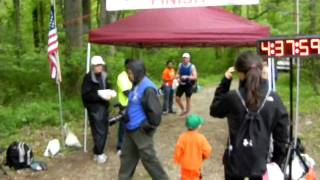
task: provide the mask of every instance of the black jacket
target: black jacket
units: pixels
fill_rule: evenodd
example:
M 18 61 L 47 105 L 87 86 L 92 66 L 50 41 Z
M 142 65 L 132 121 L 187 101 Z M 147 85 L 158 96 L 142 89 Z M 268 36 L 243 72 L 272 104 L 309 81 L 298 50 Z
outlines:
M 110 83 L 108 83 L 107 75 L 104 73 L 101 74 L 102 82 L 103 83 L 99 83 L 99 82 L 94 74 L 95 73 L 90 72 L 89 73 L 85 75 L 83 81 L 81 95 L 82 93 L 82 99 L 83 103 L 86 108 L 94 108 L 94 107 L 102 105 L 107 107 L 109 106 L 109 102 L 105 100 L 98 95 L 98 90 L 107 89 L 111 89 L 111 87 Z
M 289 119 L 288 114 L 279 96 L 275 93 L 271 92 L 269 97 L 264 107 L 260 113 L 262 117 L 267 128 L 272 135 L 274 140 L 274 147 L 273 156 L 271 161 L 275 162 L 280 165 L 286 157 L 288 140 L 289 140 Z M 227 117 L 228 121 L 229 131 L 229 135 L 232 142 L 240 126 L 242 121 L 241 117 L 244 117 L 246 111 L 235 91 L 229 91 L 231 83 L 231 80 L 224 78 L 216 90 L 213 100 L 210 107 L 210 115 L 214 117 L 222 118 Z M 243 87 L 241 85 L 239 89 L 243 97 L 246 98 L 246 94 Z

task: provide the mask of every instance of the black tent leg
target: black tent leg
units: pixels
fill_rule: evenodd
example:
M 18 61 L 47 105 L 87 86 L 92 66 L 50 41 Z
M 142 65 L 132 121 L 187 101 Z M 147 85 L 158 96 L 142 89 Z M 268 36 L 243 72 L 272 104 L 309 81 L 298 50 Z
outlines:
M 294 80 L 293 75 L 293 58 L 290 58 L 290 142 L 293 142 L 293 78 Z M 289 180 L 293 179 L 292 178 L 292 166 L 293 154 L 290 154 L 294 152 L 290 152 L 289 163 Z

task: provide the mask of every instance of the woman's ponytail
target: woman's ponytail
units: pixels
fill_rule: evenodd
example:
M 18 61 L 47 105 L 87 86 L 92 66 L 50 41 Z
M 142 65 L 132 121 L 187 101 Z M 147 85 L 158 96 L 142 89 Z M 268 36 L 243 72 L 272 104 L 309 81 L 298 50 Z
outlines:
M 262 71 L 263 67 L 261 58 L 257 55 L 249 51 L 248 51 L 241 54 L 240 55 L 237 59 L 235 66 L 236 70 L 245 74 L 244 86 L 246 93 L 247 97 L 246 99 L 246 103 L 249 108 L 254 108 L 258 107 L 261 102 L 262 96 Z

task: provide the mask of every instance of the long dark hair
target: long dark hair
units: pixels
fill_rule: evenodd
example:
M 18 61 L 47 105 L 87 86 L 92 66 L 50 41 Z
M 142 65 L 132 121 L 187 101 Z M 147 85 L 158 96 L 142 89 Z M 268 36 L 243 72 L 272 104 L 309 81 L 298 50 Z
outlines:
M 246 105 L 250 108 L 255 108 L 259 105 L 262 98 L 262 68 L 263 70 L 262 60 L 258 55 L 250 51 L 246 51 L 246 52 L 241 53 L 238 57 L 235 63 L 235 69 L 239 72 L 241 72 L 245 74 L 245 78 L 243 82 L 242 82 L 244 86 L 247 97 L 246 100 Z

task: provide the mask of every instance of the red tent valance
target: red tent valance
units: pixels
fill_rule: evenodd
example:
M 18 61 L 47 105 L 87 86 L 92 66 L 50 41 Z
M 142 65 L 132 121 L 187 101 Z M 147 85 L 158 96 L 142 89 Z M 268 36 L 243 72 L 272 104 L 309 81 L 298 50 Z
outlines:
M 255 46 L 257 39 L 265 38 L 269 36 L 269 28 L 248 20 L 244 18 L 231 13 L 223 9 L 214 7 L 201 7 L 199 8 L 187 8 L 167 9 L 145 10 L 114 23 L 105 26 L 101 28 L 91 30 L 89 34 L 89 42 L 99 44 L 105 44 L 123 46 L 154 47 L 193 46 L 197 47 L 220 46 Z

